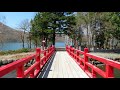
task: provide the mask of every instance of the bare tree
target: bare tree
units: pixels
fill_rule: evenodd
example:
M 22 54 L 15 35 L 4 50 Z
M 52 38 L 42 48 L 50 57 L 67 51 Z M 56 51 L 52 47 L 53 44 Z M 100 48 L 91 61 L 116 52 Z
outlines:
M 30 23 L 28 19 L 26 19 L 22 21 L 19 25 L 19 29 L 23 31 L 24 32 L 20 34 L 22 35 L 19 36 L 21 36 L 21 40 L 23 44 L 23 49 L 25 46 L 25 40 L 27 36 L 25 35 L 27 35 L 26 32 L 28 33 L 30 30 Z

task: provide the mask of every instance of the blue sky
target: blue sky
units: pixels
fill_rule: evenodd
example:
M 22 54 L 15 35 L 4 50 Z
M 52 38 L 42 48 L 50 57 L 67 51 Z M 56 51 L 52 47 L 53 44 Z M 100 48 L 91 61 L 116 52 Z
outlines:
M 25 19 L 29 19 L 30 20 L 34 17 L 35 13 L 36 12 L 0 12 L 0 17 L 5 16 L 6 17 L 5 22 L 5 24 L 15 29 L 18 27 L 19 23 Z

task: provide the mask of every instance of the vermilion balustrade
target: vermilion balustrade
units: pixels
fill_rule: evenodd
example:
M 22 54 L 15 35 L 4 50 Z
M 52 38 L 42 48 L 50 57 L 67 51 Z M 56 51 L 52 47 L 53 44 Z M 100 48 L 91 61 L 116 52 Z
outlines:
M 84 48 L 84 51 L 81 51 L 71 47 L 72 46 L 66 46 L 66 50 L 73 59 L 74 57 L 74 59 L 81 68 L 85 71 L 88 76 L 92 78 L 96 78 L 97 74 L 98 74 L 105 78 L 114 78 L 114 68 L 120 69 L 120 62 L 115 61 L 101 57 L 94 55 L 93 55 L 89 53 L 88 52 L 88 48 Z M 92 59 L 96 60 L 105 64 L 105 71 L 102 70 L 91 63 L 89 62 L 88 58 L 92 58 Z M 80 57 L 80 54 L 84 55 L 84 58 Z M 88 67 L 91 68 L 92 71 L 90 72 L 88 68 Z
M 43 68 L 46 63 L 52 55 L 54 53 L 55 49 L 55 47 L 53 46 L 49 47 L 48 49 L 41 51 L 41 49 L 39 48 L 36 49 L 36 53 L 21 59 L 6 65 L 0 67 L 0 77 L 4 76 L 5 75 L 14 70 L 18 71 L 16 72 L 17 74 L 17 78 L 24 78 L 28 77 L 33 78 L 37 77 L 37 76 L 41 70 L 41 68 Z M 24 64 L 30 61 L 30 60 L 34 59 L 35 59 L 35 63 L 25 70 L 24 69 Z M 42 52 L 44 56 L 41 58 L 41 56 Z

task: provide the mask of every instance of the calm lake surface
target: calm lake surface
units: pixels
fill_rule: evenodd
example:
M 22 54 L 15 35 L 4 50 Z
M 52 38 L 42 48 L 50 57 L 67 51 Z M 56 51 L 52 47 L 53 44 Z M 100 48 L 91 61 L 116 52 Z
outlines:
M 65 43 L 63 42 L 56 42 L 55 45 L 55 47 L 65 47 Z
M 11 50 L 15 50 L 23 48 L 22 47 L 22 43 L 14 42 L 10 43 L 6 43 L 0 44 L 0 50 L 2 51 Z M 29 47 L 28 46 L 26 42 L 25 44 L 25 48 Z M 32 47 L 33 49 L 33 44 Z
M 21 49 L 22 47 L 22 43 L 15 42 L 13 43 L 6 43 L 0 44 L 0 51 L 13 50 Z M 55 45 L 55 47 L 65 47 L 65 43 L 63 42 L 56 42 Z M 25 48 L 28 48 L 28 46 L 26 42 L 25 44 Z M 32 45 L 32 48 L 34 48 L 34 45 Z

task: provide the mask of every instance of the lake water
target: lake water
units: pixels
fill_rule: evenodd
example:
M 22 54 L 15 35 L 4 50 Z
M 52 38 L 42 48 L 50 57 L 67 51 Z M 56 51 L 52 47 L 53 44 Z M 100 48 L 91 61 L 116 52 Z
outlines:
M 6 43 L 0 44 L 0 50 L 2 51 L 11 50 L 15 50 L 23 48 L 22 47 L 22 43 L 15 42 L 13 43 Z M 25 44 L 25 48 L 29 47 L 28 46 L 26 42 Z M 32 46 L 33 48 L 33 45 Z
M 18 42 L 14 43 L 6 43 L 0 44 L 0 51 L 13 50 L 21 49 L 22 47 L 22 43 L 16 43 Z M 65 47 L 65 43 L 63 42 L 56 42 L 55 45 L 55 47 Z M 25 44 L 25 48 L 29 47 L 28 46 L 26 42 Z M 32 47 L 33 48 L 34 48 L 33 44 Z
M 65 47 L 65 43 L 63 42 L 56 42 L 55 45 L 55 47 Z

